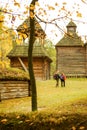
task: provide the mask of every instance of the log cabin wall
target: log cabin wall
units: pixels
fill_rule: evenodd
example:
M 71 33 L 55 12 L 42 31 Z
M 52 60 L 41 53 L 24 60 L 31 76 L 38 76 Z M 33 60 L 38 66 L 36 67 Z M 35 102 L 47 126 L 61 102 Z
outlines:
M 33 58 L 33 65 L 35 77 L 37 79 L 45 80 L 50 79 L 50 64 L 48 60 L 46 58 L 42 57 L 39 58 L 35 57 L 37 58 Z M 11 58 L 11 67 L 20 68 L 18 69 L 23 69 L 23 68 L 18 59 L 19 58 Z M 27 58 L 21 58 L 21 59 L 28 70 L 28 63 Z
M 57 50 L 57 62 L 56 60 L 57 64 L 57 68 L 60 72 L 64 72 L 67 76 L 85 76 L 86 69 L 86 65 L 85 52 L 85 47 L 79 46 L 75 47 L 77 46 L 74 47 L 73 45 L 72 47 L 68 46 L 69 47 L 58 47 Z
M 39 58 L 35 57 L 37 58 L 33 58 L 33 64 L 34 72 L 36 79 L 46 80 L 50 78 L 50 68 L 49 70 L 50 66 L 49 68 L 50 64 L 49 61 L 44 57 L 39 57 L 41 58 L 37 57 Z
M 34 72 L 36 79 L 42 79 L 43 81 L 44 77 L 44 59 L 42 58 L 34 58 L 33 60 L 33 64 Z
M 33 58 L 33 64 L 34 72 L 36 79 L 39 79 L 46 80 L 50 78 L 50 68 L 49 70 L 50 66 L 49 68 L 50 64 L 49 61 L 45 58 L 43 57 L 39 57 L 41 58 Z
M 23 68 L 18 59 L 18 57 L 14 57 L 13 59 L 13 56 L 10 60 L 10 66 L 16 68 L 23 69 Z M 26 67 L 28 68 L 28 65 L 27 58 L 21 58 L 21 59 Z
M 44 74 L 45 80 L 49 80 L 50 78 L 50 65 L 47 59 L 45 59 L 44 64 L 45 66 L 44 71 L 45 73 Z
M 43 80 L 51 78 L 49 77 L 50 75 L 50 65 L 52 61 L 51 59 L 47 53 L 45 49 L 41 44 L 42 43 L 37 42 L 39 43 L 36 42 L 34 45 L 33 52 L 33 63 L 35 78 L 37 79 L 41 79 Z M 10 60 L 10 63 L 11 67 L 19 68 L 20 69 L 24 69 L 27 73 L 28 71 L 28 47 L 27 45 L 23 45 L 19 46 L 21 45 L 16 45 L 9 53 L 7 56 Z
M 1 100 L 5 99 L 9 99 L 23 97 L 27 97 L 31 95 L 31 92 L 30 87 L 28 83 L 29 82 L 24 80 L 23 82 L 23 80 L 17 81 L 19 80 L 10 80 L 10 81 L 5 79 L 4 80 L 0 80 L 0 95 L 1 93 L 0 97 L 1 95 Z
M 76 32 L 76 29 L 77 27 L 75 23 L 71 20 L 66 27 L 67 27 L 67 34 L 69 35 L 64 35 L 62 39 L 57 43 L 55 47 L 56 47 L 56 69 L 60 71 L 60 72 L 64 72 L 66 75 L 67 76 L 81 77 L 85 77 L 87 74 L 87 46 L 86 48 L 87 44 L 84 44 L 81 38 L 81 36 L 80 38 Z

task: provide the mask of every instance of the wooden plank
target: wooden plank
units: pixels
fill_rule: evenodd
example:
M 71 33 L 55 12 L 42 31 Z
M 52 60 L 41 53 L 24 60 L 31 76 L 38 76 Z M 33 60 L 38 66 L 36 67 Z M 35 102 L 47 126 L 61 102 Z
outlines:
M 28 72 L 28 71 L 25 65 L 19 56 L 18 59 L 21 65 L 26 72 Z

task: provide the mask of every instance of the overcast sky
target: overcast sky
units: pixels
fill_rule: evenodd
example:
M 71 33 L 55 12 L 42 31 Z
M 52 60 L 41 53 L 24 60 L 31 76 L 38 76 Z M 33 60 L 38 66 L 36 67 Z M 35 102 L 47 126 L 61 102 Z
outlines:
M 72 11 L 72 15 L 68 18 L 72 18 L 76 24 L 77 25 L 77 29 L 78 35 L 82 36 L 82 37 L 86 35 L 87 37 L 87 28 L 86 30 L 87 26 L 87 4 L 82 2 L 81 0 L 39 0 L 39 1 L 41 8 L 43 8 L 47 10 L 46 4 L 49 4 L 49 6 L 54 6 L 56 7 L 55 8 L 55 10 L 49 11 L 48 9 L 47 18 L 51 20 L 52 19 L 65 16 L 65 12 L 64 11 L 60 12 L 58 12 L 59 10 L 63 5 L 63 3 L 68 3 L 65 6 L 66 10 L 70 11 L 71 13 Z M 16 0 L 16 1 L 21 3 L 21 8 L 15 7 L 12 2 L 14 0 L 0 0 L 0 7 L 3 7 L 3 9 L 6 5 L 7 2 L 9 6 L 10 7 L 8 8 L 13 10 L 13 14 L 19 14 L 21 15 L 21 19 L 24 19 L 23 20 L 27 18 L 27 16 L 23 14 L 24 9 L 25 11 L 24 4 L 29 5 L 29 2 L 30 4 L 31 0 Z M 55 45 L 63 36 L 65 34 L 58 28 L 52 25 L 48 25 L 46 26 L 43 24 L 41 24 L 42 28 L 46 31 L 48 38 L 54 42 Z M 59 19 L 61 20 L 57 20 L 57 23 L 60 28 L 65 31 L 66 31 L 66 26 L 70 20 L 71 19 Z M 18 19 L 17 17 L 15 24 L 14 22 L 15 26 L 17 26 L 23 22 Z M 77 17 L 76 14 L 77 11 L 82 14 L 82 17 Z M 9 22 L 8 20 L 8 25 L 11 26 L 10 20 Z M 55 5 L 56 2 L 59 5 L 57 6 L 56 6 Z M 86 2 L 87 2 L 87 0 L 83 0 Z M 57 15 L 60 14 L 60 16 Z M 46 21 L 45 17 L 44 18 Z

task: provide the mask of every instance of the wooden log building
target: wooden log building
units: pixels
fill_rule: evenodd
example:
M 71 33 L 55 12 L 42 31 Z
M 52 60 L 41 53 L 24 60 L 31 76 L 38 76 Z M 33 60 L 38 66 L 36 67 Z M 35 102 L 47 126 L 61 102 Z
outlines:
M 76 28 L 77 28 L 76 24 L 72 21 L 71 20 L 67 26 L 66 25 L 67 29 L 67 34 L 65 34 L 63 38 L 55 45 L 56 51 L 56 69 L 60 71 L 60 72 L 64 72 L 66 75 L 67 76 L 83 77 L 87 77 L 87 42 L 85 45 L 81 39 L 82 38 L 78 36 L 76 32 Z
M 46 35 L 42 28 L 41 27 L 38 21 L 35 18 L 35 37 L 36 39 L 34 44 L 33 53 L 33 66 L 35 77 L 36 79 L 40 79 L 45 80 L 50 79 L 50 63 L 52 62 L 51 58 L 48 55 L 43 45 L 43 42 Z M 13 47 L 13 48 L 7 56 L 10 60 L 11 67 L 16 67 L 22 69 L 24 69 L 26 72 L 28 69 L 28 45 L 25 45 L 24 43 L 25 39 L 23 36 L 23 40 L 21 45 L 17 45 Z M 29 39 L 30 27 L 30 18 L 29 18 L 25 20 L 17 29 L 19 36 L 21 32 L 21 34 L 26 34 L 26 35 Z
M 34 44 L 33 53 L 33 66 L 35 77 L 36 79 L 40 79 L 45 80 L 50 79 L 50 64 L 52 61 L 51 59 L 46 52 L 46 51 L 42 45 L 40 44 L 42 43 L 36 43 Z M 10 66 L 13 67 L 21 69 L 24 69 L 26 72 L 28 69 L 28 45 L 18 45 L 16 46 L 11 50 L 7 56 L 10 60 Z

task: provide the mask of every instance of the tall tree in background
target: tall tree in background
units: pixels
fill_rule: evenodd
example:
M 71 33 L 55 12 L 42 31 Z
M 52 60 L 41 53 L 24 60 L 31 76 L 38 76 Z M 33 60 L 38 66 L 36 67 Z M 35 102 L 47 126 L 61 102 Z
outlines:
M 0 9 L 0 65 L 1 69 L 3 66 L 3 68 L 7 66 L 9 66 L 9 61 L 7 57 L 6 56 L 8 53 L 12 48 L 13 40 L 14 35 L 15 37 L 15 31 L 14 33 L 13 29 L 9 29 L 9 28 L 5 26 L 4 22 L 5 20 L 4 14 L 5 13 L 1 12 L 2 9 Z
M 48 39 L 45 39 L 44 43 L 46 43 L 44 45 L 45 49 L 48 53 L 50 58 L 51 58 L 53 62 L 51 64 L 51 71 L 50 74 L 52 78 L 53 76 L 53 75 L 56 70 L 56 54 L 55 47 L 52 42 Z
M 9 42 L 9 44 L 11 43 L 10 38 L 9 32 L 5 31 L 9 29 L 6 27 L 5 27 L 4 23 L 4 18 L 5 20 L 4 15 L 1 11 L 0 14 L 0 68 L 2 68 L 6 67 L 8 63 L 7 62 L 6 54 L 7 54 L 10 48 L 10 47 L 11 46 L 7 45 L 7 38 Z M 1 9 L 0 8 L 0 10 L 1 10 Z M 9 38 L 8 39 L 8 37 L 9 37 Z

